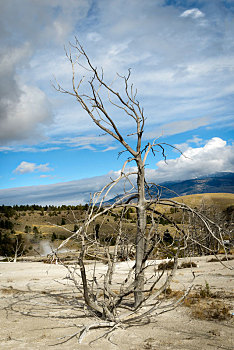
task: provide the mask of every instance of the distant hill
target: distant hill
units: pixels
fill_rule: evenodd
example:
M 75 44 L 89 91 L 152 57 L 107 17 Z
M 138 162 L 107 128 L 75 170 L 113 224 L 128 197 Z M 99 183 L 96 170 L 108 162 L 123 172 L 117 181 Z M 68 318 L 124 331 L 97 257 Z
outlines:
M 181 196 L 196 194 L 211 193 L 234 193 L 234 173 L 218 173 L 204 177 L 194 179 L 184 180 L 185 181 L 169 182 L 160 184 L 159 187 L 162 192 L 161 197 L 165 198 L 170 198 L 175 197 L 175 194 Z M 151 188 L 152 193 L 156 194 L 158 191 L 158 187 L 154 188 Z
M 196 194 L 213 193 L 229 193 L 234 194 L 234 173 L 224 172 L 222 173 L 218 173 L 203 177 L 181 181 L 169 182 L 161 183 L 150 188 L 150 192 L 152 196 L 157 195 L 160 191 L 161 195 L 161 198 L 172 198 L 178 196 L 184 196 Z M 120 195 L 104 203 L 107 204 L 113 204 L 115 200 L 121 197 Z
M 215 208 L 220 212 L 224 212 L 225 216 L 231 215 L 234 211 L 234 194 L 228 193 L 206 193 L 202 194 L 195 194 L 177 197 L 173 198 L 178 202 L 182 202 L 188 205 L 193 208 L 197 207 L 198 208 L 202 205 L 206 205 L 204 206 L 209 207 Z

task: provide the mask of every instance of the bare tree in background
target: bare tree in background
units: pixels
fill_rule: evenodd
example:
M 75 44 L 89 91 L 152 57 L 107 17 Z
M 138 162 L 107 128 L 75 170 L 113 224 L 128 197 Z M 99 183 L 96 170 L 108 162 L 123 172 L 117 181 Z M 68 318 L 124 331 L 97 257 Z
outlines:
M 84 49 L 76 38 L 75 45 L 71 44 L 71 51 L 66 51 L 66 55 L 71 64 L 72 70 L 72 91 L 66 90 L 57 81 L 55 87 L 59 92 L 73 96 L 91 119 L 104 133 L 111 136 L 123 146 L 124 150 L 120 153 L 127 152 L 129 156 L 122 167 L 119 177 L 110 181 L 102 190 L 94 195 L 90 204 L 85 221 L 79 226 L 78 230 L 60 245 L 59 249 L 66 245 L 70 239 L 74 239 L 78 242 L 79 250 L 78 266 L 79 270 L 75 267 L 67 266 L 71 278 L 77 287 L 82 293 L 86 304 L 93 313 L 104 321 L 103 326 L 109 326 L 114 328 L 120 324 L 128 324 L 144 320 L 151 315 L 161 313 L 174 308 L 181 300 L 163 304 L 160 297 L 167 289 L 173 277 L 178 265 L 178 258 L 190 243 L 204 244 L 196 241 L 193 228 L 194 219 L 201 221 L 206 230 L 207 234 L 223 246 L 222 234 L 215 223 L 211 221 L 185 204 L 160 198 L 160 188 L 146 182 L 145 171 L 147 158 L 150 153 L 160 152 L 165 160 L 165 147 L 173 147 L 164 143 L 159 143 L 156 139 L 144 145 L 142 140 L 146 118 L 142 107 L 137 99 L 137 92 L 130 83 L 131 70 L 127 76 L 116 75 L 123 87 L 123 93 L 113 88 L 113 84 L 108 84 L 104 78 L 104 72 L 95 67 Z M 110 106 L 115 108 L 122 117 L 132 120 L 136 128 L 129 134 L 124 134 L 116 123 L 109 110 Z M 124 254 L 126 259 L 134 257 L 134 261 L 130 266 L 127 275 L 121 280 L 115 266 Z M 114 187 L 123 182 L 123 196 L 117 198 L 115 202 L 107 206 L 103 204 Z M 102 238 L 102 227 L 108 224 L 108 215 L 115 216 L 116 224 L 112 229 L 112 238 L 108 241 Z M 165 239 L 159 229 L 159 224 L 163 220 L 170 224 L 173 230 L 172 239 Z M 158 269 L 155 260 L 149 260 L 167 256 L 171 263 L 171 272 L 167 273 L 167 264 L 162 270 Z M 130 207 L 135 211 L 129 215 L 132 220 L 136 219 L 136 232 L 132 235 L 127 233 L 129 219 L 125 217 Z M 162 208 L 175 208 L 181 212 L 180 222 L 175 222 L 168 211 L 163 212 Z M 98 260 L 106 261 L 106 270 L 103 276 L 98 275 Z M 95 259 L 94 267 L 88 271 L 84 263 L 87 258 Z M 78 77 L 78 68 L 87 73 L 88 79 L 84 77 Z M 186 225 L 184 219 L 187 212 L 191 214 L 190 224 Z M 135 161 L 136 171 L 131 171 L 127 165 Z M 130 136 L 135 136 L 135 147 L 131 146 L 133 138 L 129 141 Z M 80 335 L 80 342 L 87 330 L 82 329 Z M 102 326 L 100 322 L 89 327 Z M 83 282 L 80 288 L 79 278 Z M 217 228 L 215 235 L 213 228 Z M 129 238 L 134 236 L 134 241 Z

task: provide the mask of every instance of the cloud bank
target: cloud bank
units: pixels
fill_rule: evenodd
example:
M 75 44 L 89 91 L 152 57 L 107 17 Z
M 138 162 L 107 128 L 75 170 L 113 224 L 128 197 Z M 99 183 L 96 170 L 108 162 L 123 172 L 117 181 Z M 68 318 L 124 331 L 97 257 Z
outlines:
M 64 55 L 63 47 L 77 35 L 96 66 L 103 67 L 107 81 L 112 83 L 116 72 L 126 74 L 128 67 L 132 68 L 132 79 L 139 92 L 139 99 L 144 106 L 148 125 L 148 132 L 159 127 L 161 132 L 164 124 L 177 123 L 177 129 L 170 128 L 169 135 L 180 132 L 179 124 L 183 125 L 185 120 L 191 120 L 186 129 L 193 130 L 205 117 L 207 124 L 223 121 L 225 115 L 230 121 L 233 116 L 233 99 L 234 87 L 233 83 L 234 51 L 233 39 L 234 27 L 234 13 L 231 1 L 199 1 L 195 3 L 188 0 L 184 1 L 151 0 L 147 1 L 102 0 L 98 1 L 85 0 L 20 1 L 13 0 L 1 2 L 0 25 L 1 54 L 0 69 L 0 144 L 5 147 L 14 144 L 38 144 L 45 140 L 49 143 L 55 140 L 64 144 L 64 135 L 68 135 L 67 140 L 75 134 L 88 137 L 98 131 L 70 97 L 58 95 L 49 84 L 54 74 L 65 87 L 71 88 L 71 69 Z M 131 123 L 119 113 L 113 114 L 118 125 L 124 130 L 131 127 Z M 107 138 L 104 148 L 111 147 L 112 140 Z M 89 143 L 86 147 L 94 147 Z

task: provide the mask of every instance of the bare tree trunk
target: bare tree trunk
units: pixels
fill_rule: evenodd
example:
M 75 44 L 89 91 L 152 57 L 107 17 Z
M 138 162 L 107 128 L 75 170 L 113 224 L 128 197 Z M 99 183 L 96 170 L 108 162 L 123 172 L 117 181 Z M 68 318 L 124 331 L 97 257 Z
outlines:
M 138 169 L 137 183 L 138 193 L 137 217 L 137 222 L 136 245 L 136 254 L 135 261 L 136 259 L 135 276 L 135 291 L 134 295 L 135 303 L 135 307 L 138 307 L 141 303 L 143 299 L 144 283 L 144 262 L 143 264 L 145 245 L 145 240 L 146 220 L 145 197 L 145 171 L 144 166 L 141 159 L 137 161 Z

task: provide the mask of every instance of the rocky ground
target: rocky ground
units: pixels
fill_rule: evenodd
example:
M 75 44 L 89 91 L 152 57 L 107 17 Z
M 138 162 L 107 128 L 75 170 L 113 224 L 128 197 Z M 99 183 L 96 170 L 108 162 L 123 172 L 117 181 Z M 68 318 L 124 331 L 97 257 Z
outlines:
M 14 263 L 0 262 L 0 349 L 23 349 L 27 350 L 36 349 L 60 349 L 64 350 L 83 349 L 106 349 L 137 350 L 143 349 L 162 350 L 169 349 L 173 350 L 222 349 L 230 350 L 234 348 L 233 333 L 233 317 L 231 316 L 234 312 L 233 299 L 233 270 L 228 269 L 218 262 L 208 262 L 212 257 L 192 258 L 198 266 L 192 269 L 196 277 L 195 282 L 195 290 L 202 291 L 208 284 L 210 292 L 217 296 L 210 300 L 203 299 L 196 308 L 188 303 L 158 317 L 151 323 L 124 329 L 118 328 L 106 337 L 101 337 L 107 330 L 93 330 L 86 336 L 82 344 L 78 344 L 76 336 L 62 344 L 55 345 L 64 341 L 67 336 L 75 334 L 78 330 L 80 325 L 86 325 L 96 322 L 82 313 L 74 302 L 78 295 L 72 284 L 67 280 L 65 267 L 41 262 L 20 262 Z M 193 277 L 190 268 L 179 269 L 171 286 L 172 292 L 185 289 Z M 226 307 L 224 314 L 229 317 L 219 317 L 222 312 L 222 308 L 217 308 L 213 318 L 208 316 L 218 304 Z M 118 270 L 119 276 L 124 275 L 128 266 L 127 262 L 119 263 Z M 234 268 L 234 259 L 227 263 Z M 97 267 L 101 270 L 107 268 L 101 264 Z M 210 308 L 203 312 L 208 303 Z

